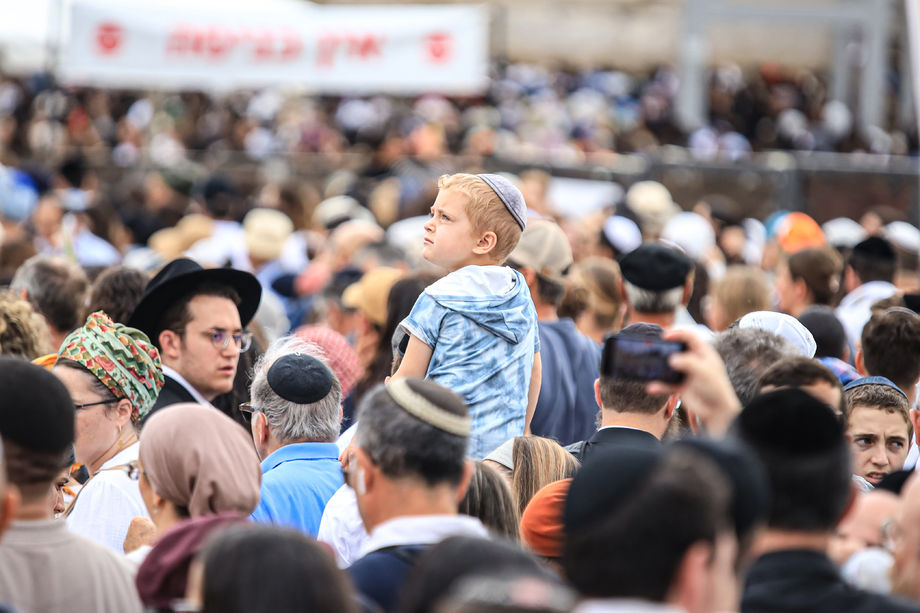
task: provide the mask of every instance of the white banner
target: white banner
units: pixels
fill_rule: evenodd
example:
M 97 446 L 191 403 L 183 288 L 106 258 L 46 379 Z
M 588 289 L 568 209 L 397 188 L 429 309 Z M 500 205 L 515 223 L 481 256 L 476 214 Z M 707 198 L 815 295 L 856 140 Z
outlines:
M 908 25 L 908 33 L 911 58 L 911 70 L 914 93 L 914 99 L 918 129 L 920 131 L 920 0 L 906 0 L 905 7 Z
M 57 75 L 64 83 L 147 89 L 201 89 L 222 90 L 268 86 L 295 86 L 322 93 L 367 93 L 380 92 L 406 94 L 433 92 L 463 94 L 480 92 L 486 85 L 488 56 L 487 15 L 483 6 L 319 6 L 291 0 L 264 0 L 238 3 L 210 0 L 70 0 L 64 20 Z

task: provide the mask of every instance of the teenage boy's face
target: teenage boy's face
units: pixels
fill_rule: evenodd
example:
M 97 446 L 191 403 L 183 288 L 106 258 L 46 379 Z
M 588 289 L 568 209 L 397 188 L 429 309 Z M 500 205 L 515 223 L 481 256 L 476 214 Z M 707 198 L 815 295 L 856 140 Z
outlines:
M 464 194 L 450 190 L 441 190 L 430 210 L 430 218 L 425 227 L 424 245 L 422 254 L 425 259 L 437 265 L 453 271 L 468 265 L 473 258 L 473 249 L 477 243 L 471 223 L 465 211 L 465 203 L 467 198 Z
M 850 439 L 854 465 L 854 473 L 865 478 L 874 485 L 878 484 L 884 476 L 903 467 L 908 451 L 908 426 L 903 417 L 896 413 L 891 413 L 876 407 L 866 407 L 856 406 L 850 414 L 847 434 Z

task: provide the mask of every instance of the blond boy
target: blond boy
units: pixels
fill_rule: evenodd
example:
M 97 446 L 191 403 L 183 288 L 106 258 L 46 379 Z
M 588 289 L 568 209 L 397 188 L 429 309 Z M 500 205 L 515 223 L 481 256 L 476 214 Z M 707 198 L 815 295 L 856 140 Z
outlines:
M 536 313 L 525 281 L 520 273 L 502 265 L 519 241 L 526 223 L 526 206 L 519 190 L 498 174 L 459 174 L 440 177 L 438 195 L 431 209 L 431 218 L 425 227 L 423 257 L 450 272 L 425 290 L 397 331 L 410 334 L 403 361 L 393 377 L 421 376 L 437 382 L 460 394 L 469 406 L 472 425 L 469 454 L 480 459 L 507 440 L 526 432 L 540 391 L 541 371 Z

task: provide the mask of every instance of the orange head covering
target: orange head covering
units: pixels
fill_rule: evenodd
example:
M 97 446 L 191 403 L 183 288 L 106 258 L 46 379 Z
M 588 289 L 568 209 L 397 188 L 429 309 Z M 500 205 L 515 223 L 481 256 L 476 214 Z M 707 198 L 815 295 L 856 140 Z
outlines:
M 535 494 L 523 512 L 520 524 L 520 536 L 525 545 L 537 555 L 548 558 L 560 558 L 562 554 L 564 536 L 563 513 L 566 497 L 573 479 L 569 478 L 546 485 Z
M 823 246 L 827 243 L 824 234 L 820 226 L 809 216 L 800 212 L 793 212 L 788 214 L 783 218 L 777 231 L 777 239 L 785 254 L 791 254 L 806 248 Z

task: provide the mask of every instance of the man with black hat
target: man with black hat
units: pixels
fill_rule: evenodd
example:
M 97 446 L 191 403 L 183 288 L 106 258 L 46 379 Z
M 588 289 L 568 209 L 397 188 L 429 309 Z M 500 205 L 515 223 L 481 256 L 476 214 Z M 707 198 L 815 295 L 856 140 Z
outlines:
M 257 451 L 262 461 L 261 500 L 251 517 L 254 521 L 288 526 L 315 538 L 326 503 L 344 483 L 336 439 L 339 433 L 341 414 L 341 387 L 335 375 L 322 361 L 310 355 L 311 345 L 293 336 L 279 339 L 269 347 L 256 364 L 251 389 L 252 402 L 243 409 L 251 415 L 251 430 Z
M 645 243 L 623 257 L 620 262 L 622 277 L 623 293 L 629 306 L 629 322 L 634 323 L 644 322 L 658 325 L 666 329 L 673 327 L 677 321 L 678 315 L 690 298 L 693 288 L 692 261 L 676 249 L 660 243 Z
M 761 554 L 748 571 L 741 606 L 742 613 L 807 613 L 829 611 L 837 613 L 918 612 L 920 607 L 879 594 L 863 591 L 846 584 L 827 555 L 831 538 L 838 524 L 851 507 L 855 492 L 851 483 L 851 467 L 848 443 L 842 426 L 830 407 L 803 390 L 790 388 L 767 393 L 757 397 L 742 411 L 734 427 L 736 435 L 752 449 L 766 471 L 771 491 L 767 528 L 755 546 Z
M 128 324 L 146 333 L 160 351 L 165 383 L 151 413 L 165 406 L 182 402 L 194 402 L 209 406 L 218 395 L 232 391 L 240 355 L 250 347 L 251 333 L 244 328 L 252 319 L 260 303 L 262 289 L 257 279 L 249 273 L 229 268 L 205 269 L 191 259 L 179 258 L 166 265 L 148 284 Z
M 12 524 L 0 543 L 0 598 L 21 611 L 85 611 L 123 613 L 143 610 L 129 568 L 119 557 L 106 548 L 68 531 L 66 522 L 53 518 L 56 479 L 68 467 L 75 433 L 75 410 L 68 391 L 56 377 L 42 368 L 14 358 L 0 356 L 0 435 L 9 482 L 19 491 L 21 502 Z M 10 510 L 9 497 L 0 500 L 0 517 Z
M 847 260 L 844 279 L 844 286 L 847 292 L 837 308 L 836 313 L 846 329 L 851 351 L 855 352 L 864 326 L 871 316 L 871 308 L 874 303 L 890 297 L 897 291 L 893 283 L 897 265 L 897 258 L 894 249 L 886 239 L 879 237 L 870 237 L 855 245 Z
M 554 221 L 537 219 L 528 223 L 517 246 L 508 258 L 508 264 L 520 271 L 525 279 L 536 310 L 542 360 L 542 382 L 530 429 L 533 435 L 552 438 L 565 445 L 584 439 L 594 431 L 598 407 L 595 400 L 594 383 L 600 360 L 600 349 L 594 341 L 580 332 L 571 318 L 558 318 L 557 311 L 565 292 L 565 276 L 573 262 L 572 250 L 565 233 Z

